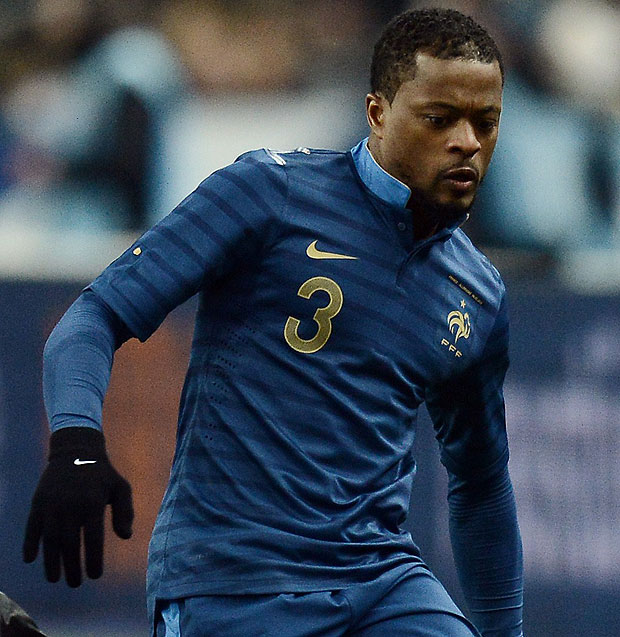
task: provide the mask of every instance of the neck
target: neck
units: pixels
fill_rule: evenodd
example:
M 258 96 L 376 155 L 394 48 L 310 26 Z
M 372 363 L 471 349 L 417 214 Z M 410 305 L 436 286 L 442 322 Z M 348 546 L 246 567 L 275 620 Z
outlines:
M 370 152 L 372 156 L 379 165 L 385 170 L 384 161 L 383 163 L 382 155 L 378 141 L 375 135 L 371 132 L 369 136 L 367 144 Z
M 413 212 L 413 230 L 415 238 L 419 240 L 423 240 L 429 238 L 437 231 L 439 224 L 436 218 L 428 212 L 427 207 L 413 193 L 406 206 Z M 378 139 L 371 133 L 368 142 L 368 148 L 376 162 L 387 172 L 391 174 L 387 167 L 383 157 Z M 399 178 L 392 174 L 397 179 Z
M 439 228 L 439 223 L 433 218 L 425 212 L 422 208 L 418 208 L 412 204 L 411 199 L 407 206 L 413 212 L 412 219 L 414 236 L 416 240 L 423 240 L 429 238 L 436 233 Z

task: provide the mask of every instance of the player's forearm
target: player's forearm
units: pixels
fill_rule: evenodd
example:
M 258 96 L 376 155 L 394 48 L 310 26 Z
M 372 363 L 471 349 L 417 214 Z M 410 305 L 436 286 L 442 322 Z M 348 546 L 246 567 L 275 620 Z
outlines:
M 468 604 L 472 620 L 484 637 L 519 637 L 522 633 L 523 578 L 521 538 L 517 521 L 515 498 L 509 474 L 507 469 L 480 485 L 471 485 L 454 477 L 450 481 L 449 505 L 450 509 L 450 535 L 459 578 Z
M 64 315 L 51 333 L 44 350 L 43 361 L 43 397 L 48 418 L 52 431 L 67 426 L 87 426 L 101 429 L 102 404 L 109 382 L 115 349 L 129 336 L 124 327 L 110 310 L 96 296 L 93 292 L 87 291 L 80 296 Z

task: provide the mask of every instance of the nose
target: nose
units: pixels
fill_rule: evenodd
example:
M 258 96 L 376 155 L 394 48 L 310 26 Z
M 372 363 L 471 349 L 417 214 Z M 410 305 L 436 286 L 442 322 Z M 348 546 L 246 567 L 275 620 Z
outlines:
M 481 146 L 474 127 L 468 120 L 460 120 L 452 131 L 452 135 L 448 143 L 449 150 L 452 152 L 458 152 L 468 157 L 475 155 L 480 150 Z

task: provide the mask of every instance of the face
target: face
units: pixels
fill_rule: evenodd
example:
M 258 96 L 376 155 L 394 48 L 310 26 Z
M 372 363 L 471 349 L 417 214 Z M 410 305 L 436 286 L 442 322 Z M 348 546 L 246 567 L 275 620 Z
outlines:
M 371 130 L 369 146 L 374 158 L 389 173 L 407 185 L 412 191 L 411 206 L 418 204 L 434 207 L 443 217 L 463 214 L 472 204 L 478 187 L 487 170 L 497 140 L 502 98 L 502 79 L 499 64 L 456 59 L 442 60 L 420 52 L 416 59 L 415 77 L 400 86 L 391 104 L 381 95 L 369 94 L 366 99 L 367 115 Z

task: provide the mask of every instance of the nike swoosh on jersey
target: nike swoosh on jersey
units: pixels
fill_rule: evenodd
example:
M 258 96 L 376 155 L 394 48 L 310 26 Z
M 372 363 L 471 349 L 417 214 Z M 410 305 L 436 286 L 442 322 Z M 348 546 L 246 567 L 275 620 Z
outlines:
M 74 465 L 78 465 L 76 466 L 88 464 L 93 464 L 97 462 L 96 460 L 81 460 L 78 458 L 77 457 L 74 461 Z
M 314 259 L 340 259 L 357 260 L 358 257 L 335 253 L 318 250 L 316 246 L 318 240 L 314 240 L 308 247 L 306 251 L 307 256 Z

